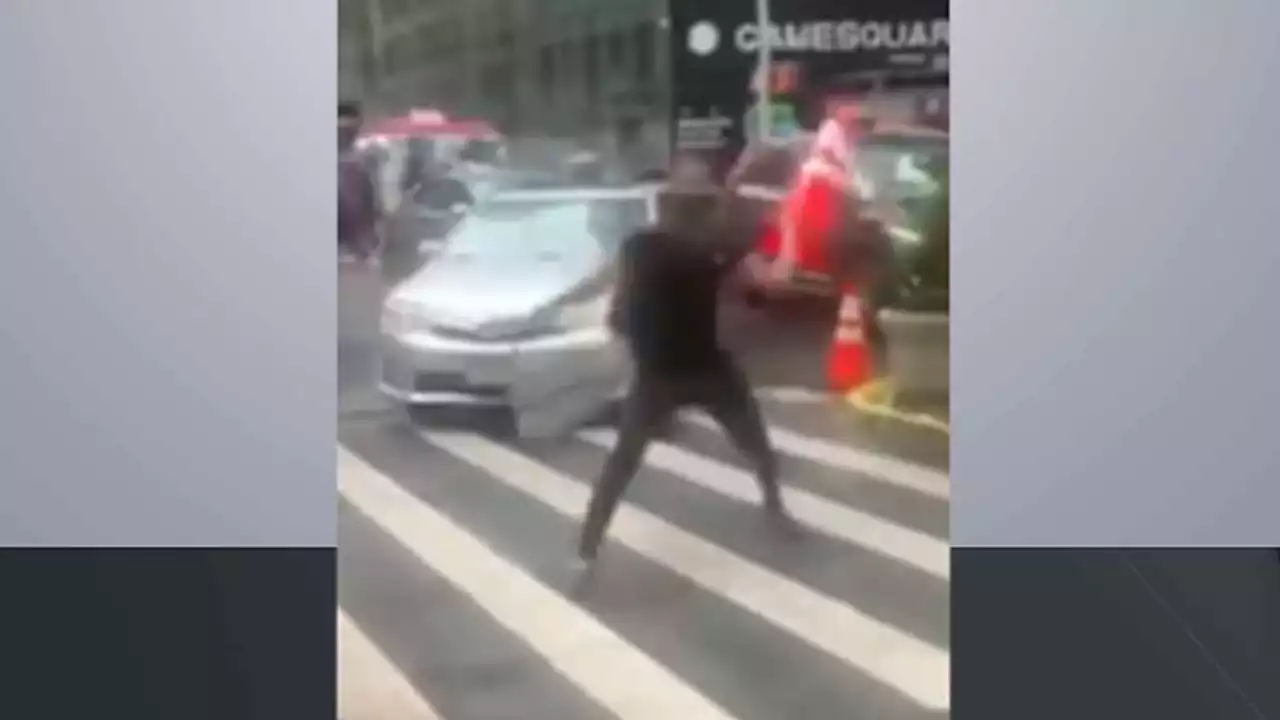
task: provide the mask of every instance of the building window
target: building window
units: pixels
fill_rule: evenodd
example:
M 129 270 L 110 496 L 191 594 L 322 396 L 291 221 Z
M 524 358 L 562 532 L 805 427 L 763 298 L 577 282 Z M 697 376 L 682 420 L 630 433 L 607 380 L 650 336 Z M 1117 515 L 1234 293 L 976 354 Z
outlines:
M 479 3 L 469 11 L 478 19 L 474 24 L 475 39 L 482 45 L 488 45 L 500 30 L 499 20 L 494 13 L 494 8 L 492 4 L 485 5 Z
M 359 38 L 367 32 L 367 18 L 364 12 L 364 8 L 358 4 L 347 0 L 343 0 L 339 5 L 339 30 L 341 34 L 354 38 Z
M 625 64 L 626 46 L 627 39 L 624 32 L 620 30 L 614 30 L 609 33 L 607 37 L 607 52 L 608 62 L 611 69 L 621 67 Z
M 496 41 L 503 46 L 512 46 L 519 23 L 516 6 L 511 0 L 499 0 L 494 9 L 495 29 Z
M 584 81 L 586 97 L 589 111 L 594 112 L 599 105 L 601 85 L 601 44 L 599 36 L 589 36 L 584 43 Z
M 653 80 L 655 75 L 655 56 L 656 34 L 654 22 L 646 22 L 635 27 L 632 33 L 635 46 L 635 76 L 638 81 L 645 82 Z
M 556 44 L 556 64 L 558 76 L 556 81 L 559 83 L 573 79 L 577 74 L 577 66 L 575 62 L 575 55 L 572 42 L 568 41 L 563 41 Z
M 430 39 L 428 40 L 433 46 L 431 53 L 437 63 L 451 61 L 461 40 L 457 36 L 456 20 L 452 18 L 441 18 L 432 20 L 427 26 L 430 30 Z
M 541 90 L 544 95 L 553 96 L 557 82 L 556 74 L 557 74 L 556 50 L 554 46 L 547 45 L 542 47 L 539 52 L 539 63 L 538 76 Z
M 385 47 L 385 57 L 386 69 L 389 74 L 396 75 L 408 69 L 412 63 L 412 36 L 402 35 L 396 35 L 389 40 Z
M 416 34 L 416 53 L 419 60 L 423 65 L 431 65 L 439 56 L 440 49 L 437 45 L 436 40 L 437 35 L 433 24 L 425 24 L 419 28 Z
M 387 22 L 394 22 L 401 19 L 410 12 L 413 5 L 413 0 L 371 0 L 380 4 L 380 9 L 383 16 L 383 20 Z
M 490 98 L 500 97 L 506 94 L 506 69 L 501 62 L 491 62 L 484 67 L 481 74 L 482 92 Z

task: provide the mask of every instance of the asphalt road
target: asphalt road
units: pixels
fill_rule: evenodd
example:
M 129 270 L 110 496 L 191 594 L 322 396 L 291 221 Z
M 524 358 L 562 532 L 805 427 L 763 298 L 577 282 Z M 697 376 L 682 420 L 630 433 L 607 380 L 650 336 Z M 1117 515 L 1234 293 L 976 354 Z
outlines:
M 703 415 L 686 416 L 668 439 L 652 448 L 613 526 L 593 582 L 580 586 L 569 569 L 573 540 L 590 485 L 612 440 L 609 427 L 589 427 L 568 440 L 523 442 L 511 437 L 500 414 L 438 411 L 409 418 L 380 402 L 374 393 L 377 287 L 353 274 L 343 280 L 340 326 L 341 421 L 339 430 L 340 712 L 344 720 L 446 720 L 719 719 L 941 718 L 949 716 L 949 641 L 948 482 L 944 472 L 887 457 L 853 436 L 840 410 L 797 388 L 821 384 L 822 318 L 728 313 L 726 341 L 745 349 L 749 370 L 757 381 L 783 465 L 791 509 L 808 531 L 799 541 L 778 536 L 761 520 L 755 486 L 744 463 Z

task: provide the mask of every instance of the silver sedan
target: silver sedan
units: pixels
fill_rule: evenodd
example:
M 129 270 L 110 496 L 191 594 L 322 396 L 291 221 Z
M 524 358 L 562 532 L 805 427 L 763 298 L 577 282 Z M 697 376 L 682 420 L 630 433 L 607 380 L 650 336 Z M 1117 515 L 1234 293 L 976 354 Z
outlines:
M 561 432 L 616 396 L 629 379 L 629 364 L 623 346 L 607 327 L 606 318 L 617 280 L 617 254 L 625 237 L 656 218 L 655 189 L 641 187 L 622 189 L 559 190 L 503 192 L 478 205 L 456 229 L 433 261 L 388 293 L 381 319 L 383 361 L 381 391 L 408 405 L 484 405 L 513 407 L 523 434 L 543 435 Z

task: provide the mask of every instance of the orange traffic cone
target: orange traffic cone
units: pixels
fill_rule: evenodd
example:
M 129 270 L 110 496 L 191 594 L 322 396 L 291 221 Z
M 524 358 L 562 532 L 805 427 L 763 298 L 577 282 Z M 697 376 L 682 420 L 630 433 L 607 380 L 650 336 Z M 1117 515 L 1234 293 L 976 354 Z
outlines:
M 851 391 L 870 380 L 872 373 L 872 365 L 862 325 L 862 302 L 856 290 L 852 285 L 844 285 L 834 336 L 828 362 L 828 383 L 831 390 L 843 393 Z

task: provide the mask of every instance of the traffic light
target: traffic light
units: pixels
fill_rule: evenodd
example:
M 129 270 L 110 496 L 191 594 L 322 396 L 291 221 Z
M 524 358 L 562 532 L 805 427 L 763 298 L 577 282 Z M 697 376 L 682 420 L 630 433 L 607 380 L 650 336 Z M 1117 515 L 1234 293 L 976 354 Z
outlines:
M 801 67 L 798 62 L 790 61 L 773 63 L 770 75 L 770 92 L 775 95 L 788 95 L 799 91 L 801 83 Z

